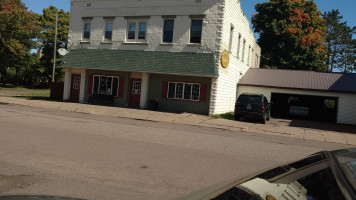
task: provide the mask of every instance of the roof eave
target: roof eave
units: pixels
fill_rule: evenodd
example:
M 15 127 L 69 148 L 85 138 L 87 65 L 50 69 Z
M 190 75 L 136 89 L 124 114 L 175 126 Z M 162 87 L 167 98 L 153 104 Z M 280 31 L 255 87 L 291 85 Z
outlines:
M 189 74 L 171 73 L 158 72 L 142 71 L 129 71 L 121 70 L 109 69 L 95 68 L 77 67 L 64 66 L 60 66 L 58 67 L 65 68 L 72 68 L 79 69 L 96 70 L 112 71 L 125 72 L 132 72 L 145 73 L 154 74 L 171 75 L 186 76 L 199 77 L 203 77 L 216 78 L 219 76 L 217 75 L 207 75 L 193 74 Z
M 239 83 L 236 85 L 240 86 L 244 86 L 261 87 L 268 88 L 285 89 L 298 90 L 311 91 L 328 92 L 343 93 L 356 94 L 356 92 L 350 91 L 331 90 L 312 89 L 310 88 L 294 88 L 290 87 L 276 86 L 257 85 L 253 84 L 243 84 Z

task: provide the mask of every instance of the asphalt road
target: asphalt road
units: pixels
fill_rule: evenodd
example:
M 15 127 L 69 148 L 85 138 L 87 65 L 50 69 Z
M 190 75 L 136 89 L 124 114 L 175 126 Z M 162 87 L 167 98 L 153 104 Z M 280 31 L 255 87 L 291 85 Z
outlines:
M 295 160 L 324 149 L 334 149 L 351 147 L 345 145 L 307 141 L 289 138 L 234 132 L 205 128 L 107 117 L 34 108 L 12 105 L 0 105 L 0 193 L 5 194 L 48 194 L 90 199 L 111 200 L 124 199 L 173 199 L 180 196 L 217 183 L 235 178 L 243 177 L 286 162 Z

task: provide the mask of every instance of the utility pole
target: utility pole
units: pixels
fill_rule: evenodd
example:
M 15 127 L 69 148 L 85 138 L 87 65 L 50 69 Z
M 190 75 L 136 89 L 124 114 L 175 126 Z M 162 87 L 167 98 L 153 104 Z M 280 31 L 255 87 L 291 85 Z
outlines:
M 58 15 L 56 15 L 55 31 L 54 44 L 54 53 L 53 68 L 52 79 L 52 83 L 56 82 L 55 81 L 55 75 L 56 59 L 56 50 L 57 52 L 56 48 L 57 34 L 58 19 Z

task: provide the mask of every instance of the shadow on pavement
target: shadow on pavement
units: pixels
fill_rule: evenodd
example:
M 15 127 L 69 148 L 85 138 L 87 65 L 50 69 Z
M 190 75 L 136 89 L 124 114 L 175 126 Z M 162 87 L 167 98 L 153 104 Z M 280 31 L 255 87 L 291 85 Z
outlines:
M 26 96 L 20 95 L 22 96 L 11 96 L 13 97 L 20 98 L 28 100 L 34 100 L 49 101 L 58 102 L 62 102 L 62 101 L 54 99 L 49 98 L 51 97 L 34 96 Z
M 321 122 L 315 121 L 311 121 L 296 119 L 286 120 L 280 119 L 279 122 L 284 123 L 287 121 L 290 121 L 286 123 L 289 123 L 288 126 L 294 127 L 305 128 L 321 130 L 337 132 L 342 132 L 347 133 L 356 134 L 356 126 L 352 125 L 338 124 Z

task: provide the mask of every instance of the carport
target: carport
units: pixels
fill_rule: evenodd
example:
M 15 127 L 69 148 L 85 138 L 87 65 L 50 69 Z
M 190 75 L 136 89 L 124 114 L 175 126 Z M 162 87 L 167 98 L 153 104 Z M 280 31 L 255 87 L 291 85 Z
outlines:
M 356 125 L 356 89 L 355 85 L 356 81 L 356 74 L 330 73 L 324 73 L 309 71 L 283 70 L 270 69 L 257 69 L 253 68 L 248 70 L 238 84 L 237 93 L 239 95 L 243 93 L 251 93 L 264 94 L 271 103 L 271 113 L 272 117 L 292 118 L 299 118 L 318 121 L 334 123 L 351 124 Z M 293 104 L 292 102 L 301 102 L 303 108 L 308 108 L 308 114 L 304 116 L 297 115 L 289 110 Z

